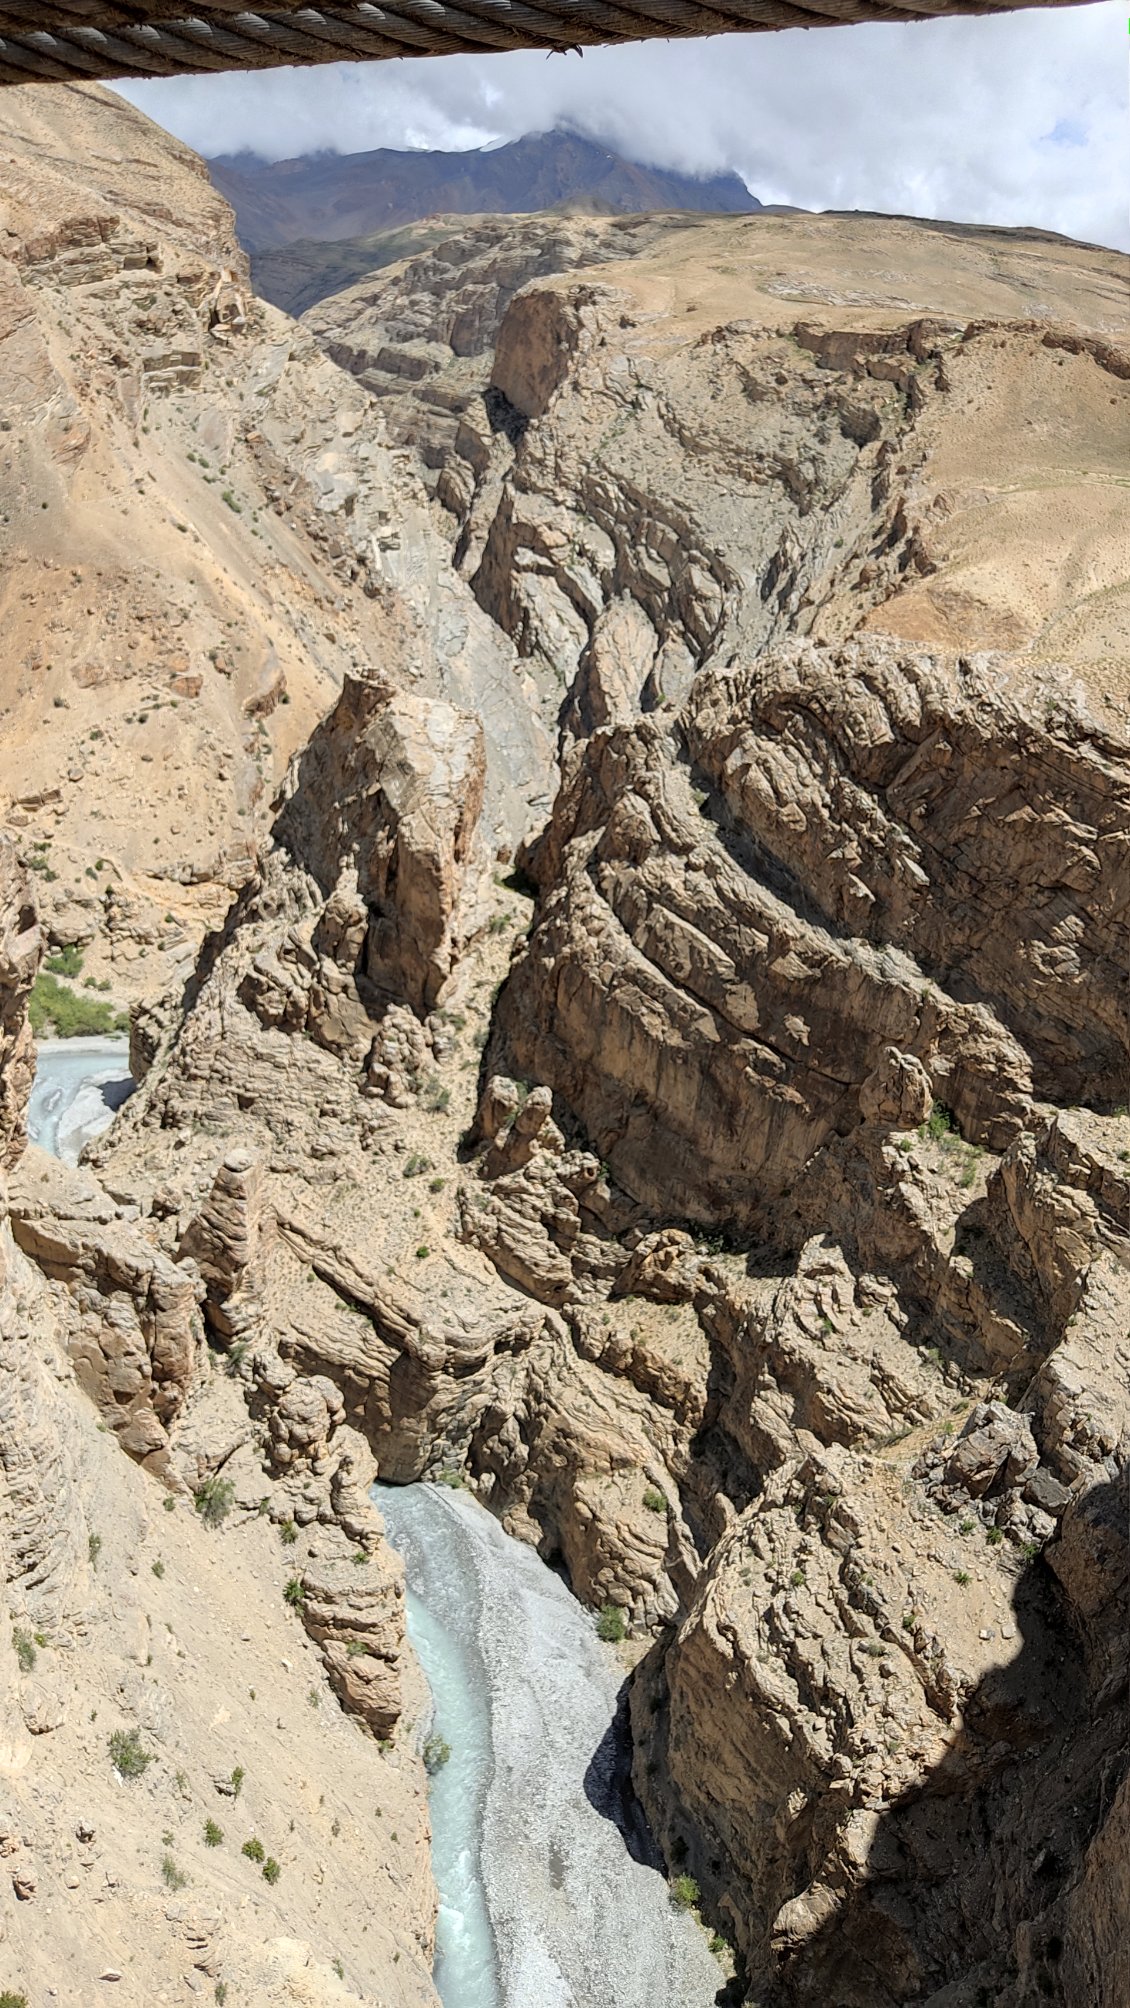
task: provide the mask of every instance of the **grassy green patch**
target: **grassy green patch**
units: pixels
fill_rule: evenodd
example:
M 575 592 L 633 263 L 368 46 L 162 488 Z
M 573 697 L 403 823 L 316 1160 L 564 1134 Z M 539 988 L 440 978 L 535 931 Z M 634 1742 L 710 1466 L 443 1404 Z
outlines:
M 83 963 L 83 951 L 76 945 L 70 944 L 53 953 L 47 958 L 45 966 L 48 972 L 74 979 L 81 974 Z
M 29 1017 L 35 1036 L 56 1036 L 62 1038 L 99 1035 L 129 1031 L 129 1014 L 117 1011 L 111 1004 L 97 998 L 79 996 L 51 974 L 41 971 L 34 984 L 29 1001 Z

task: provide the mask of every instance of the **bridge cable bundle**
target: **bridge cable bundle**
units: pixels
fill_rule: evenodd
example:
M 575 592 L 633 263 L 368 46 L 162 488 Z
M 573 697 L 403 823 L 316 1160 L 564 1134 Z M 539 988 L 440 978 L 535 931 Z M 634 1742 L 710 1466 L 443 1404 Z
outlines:
M 530 49 L 553 53 L 624 42 L 866 22 L 902 22 L 1016 10 L 1020 0 L 803 0 L 728 0 L 713 7 L 686 0 L 518 0 L 416 0 L 309 7 L 296 0 L 273 0 L 268 12 L 249 11 L 241 0 L 204 0 L 187 12 L 185 0 L 46 0 L 0 0 L 0 84 L 140 78 L 335 62 Z M 1045 5 L 1078 4 L 1078 0 L 1036 0 Z

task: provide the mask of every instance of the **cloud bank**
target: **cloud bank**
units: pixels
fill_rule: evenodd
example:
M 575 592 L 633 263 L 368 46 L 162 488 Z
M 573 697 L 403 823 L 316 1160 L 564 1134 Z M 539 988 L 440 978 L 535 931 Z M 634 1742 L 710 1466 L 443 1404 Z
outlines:
M 702 173 L 735 169 L 761 200 L 818 209 L 861 209 L 984 223 L 1036 226 L 1130 250 L 1125 8 L 1111 0 L 1096 3 L 989 17 L 652 43 L 549 57 L 533 52 L 176 79 L 118 87 L 131 102 L 205 155 L 250 148 L 272 159 L 318 150 L 357 151 L 377 147 L 466 149 L 566 123 L 646 163 Z

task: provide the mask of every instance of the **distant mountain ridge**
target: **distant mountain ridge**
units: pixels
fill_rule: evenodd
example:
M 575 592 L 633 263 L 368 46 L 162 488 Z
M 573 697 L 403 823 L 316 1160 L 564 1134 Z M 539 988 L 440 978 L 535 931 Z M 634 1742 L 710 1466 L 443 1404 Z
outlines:
M 632 162 L 604 145 L 565 129 L 530 135 L 499 147 L 467 152 L 377 150 L 352 154 L 318 154 L 270 163 L 250 153 L 215 157 L 207 163 L 213 183 L 234 207 L 241 242 L 252 253 L 307 240 L 334 242 L 394 229 L 435 214 L 514 214 L 572 205 L 609 214 L 674 209 L 742 214 L 762 207 L 735 172 L 704 179 Z

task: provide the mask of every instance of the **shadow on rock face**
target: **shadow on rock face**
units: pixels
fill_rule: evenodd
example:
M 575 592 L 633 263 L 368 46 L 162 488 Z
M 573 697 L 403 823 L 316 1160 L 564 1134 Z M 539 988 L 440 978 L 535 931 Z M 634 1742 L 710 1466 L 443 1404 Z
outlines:
M 1130 1999 L 1130 1781 L 1127 1775 L 1128 1507 L 1126 1468 L 1110 1483 L 1091 1488 L 1068 1510 L 1059 1539 L 1020 1576 L 1012 1602 L 1023 1643 L 1014 1660 L 988 1674 L 968 1698 L 959 1734 L 937 1769 L 902 1799 L 855 1815 L 839 1857 L 840 1889 L 822 1863 L 820 1879 L 781 1908 L 771 1940 L 774 1971 L 747 2000 L 807 2008 L 1027 2008 L 1046 2002 L 1064 2008 L 1119 2008 Z
M 108 1109 L 115 1113 L 119 1110 L 134 1092 L 136 1084 L 131 1075 L 103 1083 L 100 1087 L 101 1098 Z
M 616 1712 L 588 1765 L 584 1779 L 585 1795 L 594 1810 L 615 1825 L 632 1859 L 654 1869 L 662 1868 L 662 1857 L 650 1831 L 631 1779 L 632 1746 L 628 1712 L 629 1684 L 625 1682 L 618 1695 Z
M 588 1764 L 584 1779 L 585 1795 L 593 1809 L 615 1826 L 631 1859 L 657 1871 L 664 1871 L 663 1857 L 648 1825 L 646 1816 L 634 1789 L 631 1776 L 632 1746 L 629 1712 L 630 1681 L 625 1681 L 618 1694 L 616 1713 Z M 739 1980 L 720 1981 L 714 2008 L 740 2008 L 744 1990 Z

